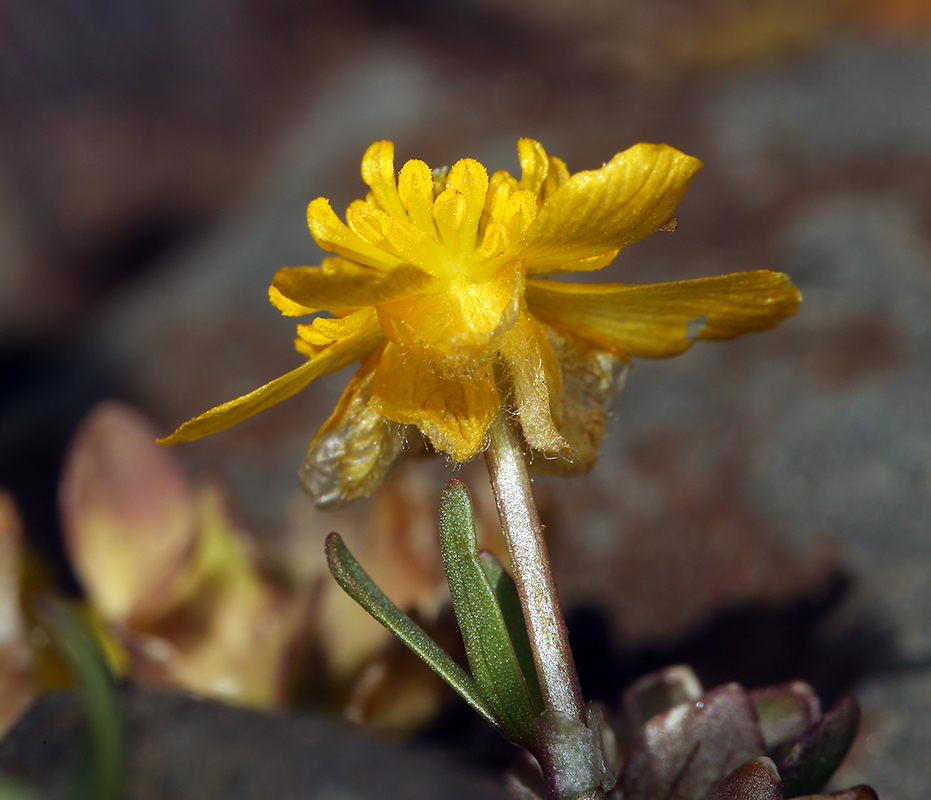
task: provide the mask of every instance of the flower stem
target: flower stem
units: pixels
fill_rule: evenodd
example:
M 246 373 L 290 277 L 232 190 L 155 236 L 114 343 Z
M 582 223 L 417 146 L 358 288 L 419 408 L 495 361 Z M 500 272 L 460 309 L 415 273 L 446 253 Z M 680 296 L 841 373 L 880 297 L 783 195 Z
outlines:
M 489 442 L 485 455 L 502 525 L 508 545 L 514 581 L 520 599 L 545 708 L 544 719 L 561 718 L 580 731 L 586 729 L 586 715 L 574 662 L 568 640 L 568 634 L 551 571 L 549 556 L 533 497 L 525 459 L 505 412 L 501 412 L 488 430 Z M 555 752 L 561 747 L 558 738 L 551 738 L 544 732 L 540 746 L 535 754 L 541 762 L 549 798 L 602 798 L 601 788 L 571 788 L 559 772 L 570 772 L 575 753 Z

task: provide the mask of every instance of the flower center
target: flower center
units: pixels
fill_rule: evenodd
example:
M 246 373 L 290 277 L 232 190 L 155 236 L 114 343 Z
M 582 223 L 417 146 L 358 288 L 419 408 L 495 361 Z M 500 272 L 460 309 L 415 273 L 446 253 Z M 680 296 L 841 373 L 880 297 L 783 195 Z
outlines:
M 378 318 L 387 338 L 412 355 L 434 362 L 446 372 L 466 372 L 477 363 L 487 363 L 495 357 L 499 340 L 515 323 L 523 301 L 524 289 L 524 266 L 522 261 L 514 260 L 499 267 L 487 281 L 476 282 L 467 274 L 452 274 L 441 293 L 427 297 L 411 297 L 378 306 Z

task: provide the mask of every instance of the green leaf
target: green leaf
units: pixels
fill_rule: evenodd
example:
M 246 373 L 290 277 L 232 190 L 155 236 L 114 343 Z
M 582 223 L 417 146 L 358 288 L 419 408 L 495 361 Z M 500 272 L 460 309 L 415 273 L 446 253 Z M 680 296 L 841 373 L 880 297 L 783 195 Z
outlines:
M 512 577 L 493 553 L 484 550 L 479 552 L 479 560 L 486 577 L 493 590 L 502 613 L 515 654 L 536 712 L 542 713 L 545 708 L 536 670 L 529 638 L 517 589 Z
M 441 501 L 440 516 L 441 548 L 452 600 L 474 679 L 510 739 L 526 747 L 533 745 L 537 737 L 537 722 L 533 704 L 494 590 L 480 562 L 470 497 L 464 483 L 457 479 L 448 484 Z
M 122 725 L 119 705 L 110 671 L 96 640 L 79 613 L 70 605 L 57 599 L 47 598 L 40 605 L 40 616 L 57 648 L 65 659 L 80 688 L 80 695 L 85 714 L 89 743 L 89 761 L 73 786 L 72 797 L 76 800 L 118 800 L 122 795 L 123 753 Z
M 394 634 L 457 692 L 478 713 L 497 728 L 502 729 L 490 705 L 482 695 L 472 678 L 444 651 L 433 641 L 425 631 L 406 615 L 381 591 L 355 559 L 337 533 L 331 533 L 326 539 L 326 553 L 329 569 L 340 586 L 345 591 L 380 623 Z

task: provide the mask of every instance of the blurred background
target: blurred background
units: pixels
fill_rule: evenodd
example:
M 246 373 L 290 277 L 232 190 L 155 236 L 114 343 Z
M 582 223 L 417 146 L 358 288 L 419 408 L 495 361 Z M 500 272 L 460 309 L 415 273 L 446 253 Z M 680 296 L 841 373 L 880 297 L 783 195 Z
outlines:
M 364 192 L 358 161 L 377 138 L 395 141 L 398 165 L 413 157 L 437 167 L 471 155 L 490 168 L 517 171 L 516 139 L 530 135 L 575 171 L 597 167 L 637 141 L 665 142 L 705 163 L 678 210 L 679 229 L 628 247 L 598 279 L 642 284 L 762 268 L 788 272 L 806 298 L 797 316 L 768 334 L 697 347 L 671 362 L 638 362 L 614 411 L 596 470 L 573 481 L 537 480 L 585 693 L 611 701 L 638 674 L 669 662 L 690 662 L 707 685 L 735 679 L 753 686 L 799 678 L 811 681 L 826 702 L 852 691 L 863 703 L 863 732 L 837 783 L 870 782 L 884 799 L 931 797 L 931 217 L 931 6 L 924 0 L 459 0 L 447 3 L 301 0 L 11 0 L 0 7 L 0 485 L 10 502 L 9 519 L 63 591 L 105 598 L 111 577 L 82 562 L 81 498 L 134 474 L 146 486 L 147 442 L 210 407 L 248 391 L 301 363 L 290 344 L 294 327 L 267 303 L 267 288 L 277 267 L 320 262 L 304 218 L 308 201 L 324 195 L 338 212 Z M 441 620 L 431 515 L 452 468 L 440 459 L 406 463 L 379 498 L 330 516 L 314 511 L 295 483 L 307 445 L 341 393 L 347 376 L 337 375 L 230 432 L 152 456 L 169 481 L 220 481 L 242 548 L 294 600 L 282 642 L 309 626 L 363 720 L 359 653 L 333 656 L 353 608 L 324 625 L 318 600 L 323 538 L 330 529 L 403 540 L 402 553 L 381 541 L 358 546 L 399 562 L 387 576 L 423 615 Z M 99 402 L 114 398 L 151 419 L 119 406 L 114 427 L 78 428 Z M 493 529 L 480 466 L 464 473 Z M 89 447 L 106 467 L 67 472 Z M 254 704 L 281 704 L 285 694 L 268 691 Z M 124 549 L 138 522 L 125 510 Z M 414 727 L 434 717 L 431 699 Z

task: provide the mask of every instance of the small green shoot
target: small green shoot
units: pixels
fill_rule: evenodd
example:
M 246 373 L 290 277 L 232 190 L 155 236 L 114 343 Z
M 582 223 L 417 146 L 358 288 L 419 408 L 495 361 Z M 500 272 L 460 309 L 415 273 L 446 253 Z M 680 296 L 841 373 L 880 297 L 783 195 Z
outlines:
M 441 549 L 454 608 L 462 634 L 472 674 L 482 694 L 486 697 L 508 738 L 525 747 L 532 747 L 536 742 L 538 730 L 536 711 L 499 602 L 479 555 L 471 500 L 465 484 L 459 480 L 452 480 L 447 486 L 441 499 L 440 514 L 440 531 Z M 501 575 L 497 575 L 496 583 L 501 584 Z
M 119 706 L 111 674 L 103 654 L 79 613 L 66 603 L 56 599 L 47 599 L 41 603 L 40 616 L 57 648 L 65 659 L 80 688 L 80 696 L 84 707 L 89 746 L 88 760 L 83 773 L 75 781 L 72 794 L 73 800 L 118 800 L 122 796 L 123 752 L 122 726 Z
M 393 633 L 441 677 L 478 713 L 497 728 L 501 728 L 490 703 L 484 698 L 472 678 L 444 651 L 433 641 L 425 631 L 406 615 L 381 591 L 355 559 L 337 533 L 331 533 L 326 539 L 326 555 L 330 570 L 339 586 L 386 628 Z

